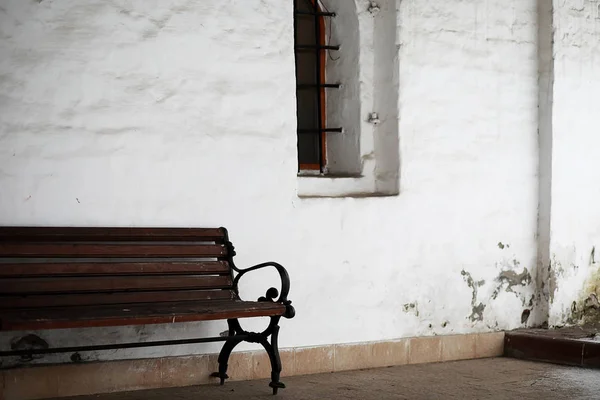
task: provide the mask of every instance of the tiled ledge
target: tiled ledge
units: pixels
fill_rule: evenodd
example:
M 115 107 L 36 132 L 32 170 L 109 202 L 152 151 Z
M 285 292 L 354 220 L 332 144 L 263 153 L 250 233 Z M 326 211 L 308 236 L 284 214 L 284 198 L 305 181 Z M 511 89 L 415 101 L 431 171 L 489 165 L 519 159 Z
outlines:
M 2 371 L 0 400 L 28 400 L 123 391 L 217 383 L 217 379 L 209 377 L 210 373 L 217 371 L 217 354 L 194 356 L 133 360 L 20 368 Z M 300 375 L 392 366 L 502 356 L 505 333 L 492 333 L 408 338 L 391 341 L 309 347 L 281 350 L 283 367 L 282 376 Z M 232 380 L 267 379 L 270 375 L 270 364 L 265 351 L 233 353 L 230 359 L 228 373 Z

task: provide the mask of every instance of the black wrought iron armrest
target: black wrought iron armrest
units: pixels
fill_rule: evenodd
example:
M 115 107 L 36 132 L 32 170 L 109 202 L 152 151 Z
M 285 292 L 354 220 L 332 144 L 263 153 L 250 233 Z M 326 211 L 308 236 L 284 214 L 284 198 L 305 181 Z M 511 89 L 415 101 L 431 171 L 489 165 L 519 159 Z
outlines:
M 280 275 L 281 281 L 281 293 L 274 287 L 269 288 L 266 292 L 265 296 L 260 297 L 257 301 L 272 302 L 285 305 L 286 309 L 284 316 L 286 318 L 293 318 L 295 315 L 295 310 L 291 303 L 291 301 L 287 299 L 290 287 L 290 279 L 287 270 L 281 265 L 275 262 L 265 262 L 246 269 L 235 269 L 238 273 L 233 281 L 233 285 L 237 290 L 238 283 L 242 276 L 249 272 L 269 267 L 274 267 Z

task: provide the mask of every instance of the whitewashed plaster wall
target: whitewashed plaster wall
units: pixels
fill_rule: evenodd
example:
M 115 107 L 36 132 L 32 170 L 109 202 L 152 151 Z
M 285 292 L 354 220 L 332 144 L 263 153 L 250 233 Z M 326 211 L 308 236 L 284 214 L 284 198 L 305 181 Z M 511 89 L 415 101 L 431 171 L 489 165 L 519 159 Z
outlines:
M 238 253 L 237 264 L 243 266 L 276 259 L 288 268 L 292 282 L 290 297 L 297 309 L 297 318 L 283 321 L 280 343 L 283 347 L 382 340 L 401 337 L 511 329 L 522 325 L 522 310 L 534 308 L 527 324 L 538 319 L 533 301 L 535 292 L 537 207 L 537 115 L 536 4 L 535 0 L 441 1 L 404 0 L 398 3 L 398 36 L 394 41 L 399 53 L 398 89 L 401 171 L 399 196 L 355 198 L 300 198 L 297 192 L 295 98 L 292 3 L 280 0 L 229 0 L 209 3 L 190 0 L 148 1 L 0 0 L 0 225 L 227 226 Z M 215 334 L 225 329 L 224 322 L 68 332 L 39 333 L 52 344 Z M 215 351 L 217 345 L 105 353 L 105 358 Z M 376 56 L 361 68 L 361 92 L 370 93 L 382 83 L 374 76 Z M 259 274 L 242 285 L 241 292 L 251 299 L 263 294 L 268 286 Z M 361 21 L 368 21 L 368 1 L 356 0 Z M 359 26 L 361 38 L 378 30 L 373 21 Z M 369 107 L 361 107 L 361 121 L 366 120 Z M 15 335 L 2 335 L 1 347 Z M 249 323 L 254 330 L 263 321 Z
M 600 296 L 599 286 L 600 280 L 599 270 L 600 218 L 600 161 L 597 150 L 600 145 L 600 139 L 596 117 L 600 109 L 600 2 L 591 0 L 555 1 L 554 20 L 554 82 L 552 154 L 552 200 L 550 256 L 550 325 L 584 322 L 598 322 L 598 313 L 589 305 L 594 305 L 593 299 L 586 301 L 592 293 Z

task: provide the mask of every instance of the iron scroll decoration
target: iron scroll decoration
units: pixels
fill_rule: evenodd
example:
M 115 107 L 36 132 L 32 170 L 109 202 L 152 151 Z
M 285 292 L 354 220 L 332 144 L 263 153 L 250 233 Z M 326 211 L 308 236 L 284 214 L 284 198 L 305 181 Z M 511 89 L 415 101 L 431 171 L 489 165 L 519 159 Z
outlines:
M 290 280 L 288 272 L 281 264 L 274 262 L 266 262 L 244 269 L 239 269 L 234 263 L 233 258 L 236 254 L 234 246 L 229 239 L 227 229 L 223 227 L 219 228 L 224 232 L 224 244 L 227 249 L 229 266 L 237 273 L 233 281 L 233 290 L 239 298 L 239 291 L 238 284 L 240 280 L 246 273 L 257 270 L 269 267 L 275 268 L 279 275 L 281 280 L 281 293 L 273 286 L 266 291 L 265 296 L 258 297 L 258 301 L 263 302 L 269 302 L 282 304 L 287 308 L 283 316 L 288 319 L 295 317 L 295 308 L 291 305 L 292 301 L 287 299 L 290 288 Z

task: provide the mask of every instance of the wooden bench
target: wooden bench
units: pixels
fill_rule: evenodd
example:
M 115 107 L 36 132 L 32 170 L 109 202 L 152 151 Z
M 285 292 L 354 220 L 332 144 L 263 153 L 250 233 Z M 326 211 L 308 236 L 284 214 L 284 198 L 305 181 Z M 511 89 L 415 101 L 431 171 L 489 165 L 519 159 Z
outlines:
M 228 359 L 235 346 L 242 342 L 260 343 L 268 353 L 272 367 L 271 385 L 274 394 L 286 385 L 280 382 L 281 363 L 278 347 L 279 322 L 282 317 L 291 318 L 296 314 L 287 297 L 290 285 L 288 274 L 280 264 L 270 262 L 239 270 L 233 262 L 234 250 L 225 228 L 86 228 L 64 227 L 0 227 L 0 331 L 22 331 L 69 328 L 153 324 L 213 320 L 228 320 L 228 335 L 219 337 L 52 348 L 46 345 L 35 348 L 14 348 L 0 352 L 1 357 L 25 357 L 53 353 L 72 353 L 71 360 L 81 362 L 80 351 L 90 351 L 224 341 L 218 360 L 220 370 L 212 374 L 223 384 L 227 376 Z M 238 282 L 246 273 L 268 267 L 275 268 L 281 279 L 281 293 L 272 287 L 257 301 L 242 301 L 238 294 Z M 247 332 L 240 326 L 239 318 L 270 317 L 270 323 L 263 332 Z

